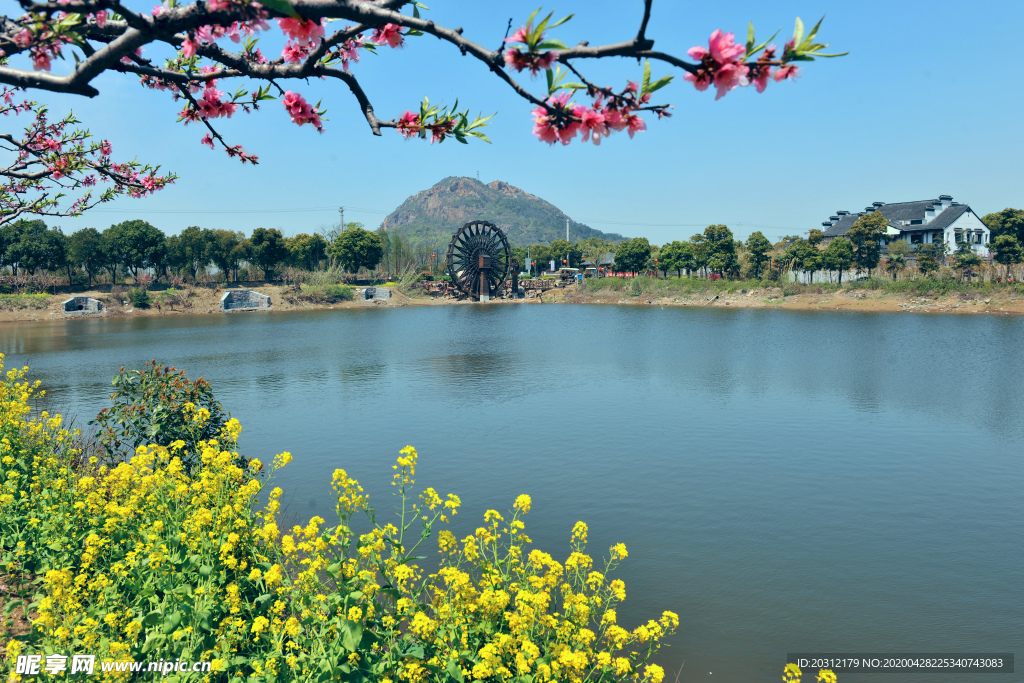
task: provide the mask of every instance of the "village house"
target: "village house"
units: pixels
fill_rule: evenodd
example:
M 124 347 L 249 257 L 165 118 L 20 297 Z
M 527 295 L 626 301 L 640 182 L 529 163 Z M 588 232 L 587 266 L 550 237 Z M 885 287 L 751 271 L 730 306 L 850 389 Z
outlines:
M 841 210 L 822 223 L 825 242 L 847 233 L 861 216 L 877 211 L 885 217 L 888 223 L 887 234 L 889 242 L 900 240 L 913 244 L 929 244 L 941 239 L 946 245 L 949 252 L 955 251 L 959 242 L 965 241 L 971 244 L 974 251 L 984 257 L 989 257 L 990 230 L 968 205 L 954 202 L 950 195 L 940 195 L 938 199 L 894 203 L 876 202 L 857 213 Z

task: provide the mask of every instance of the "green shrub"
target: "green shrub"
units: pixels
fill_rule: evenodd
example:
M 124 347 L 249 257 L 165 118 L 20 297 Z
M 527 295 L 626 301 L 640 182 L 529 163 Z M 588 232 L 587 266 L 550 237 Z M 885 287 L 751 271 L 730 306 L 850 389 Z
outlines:
M 147 290 L 143 288 L 136 287 L 129 290 L 127 294 L 128 299 L 135 308 L 149 308 L 151 305 L 151 298 Z
M 154 444 L 166 447 L 178 440 L 183 440 L 191 452 L 195 452 L 198 442 L 217 437 L 229 417 L 214 398 L 209 382 L 201 378 L 194 381 L 188 379 L 183 371 L 172 367 L 161 367 L 154 359 L 141 371 L 126 371 L 123 367 L 113 379 L 112 407 L 103 409 L 90 424 L 99 426 L 97 438 L 111 461 L 118 461 L 142 444 Z M 186 470 L 192 470 L 199 462 L 187 458 L 182 459 Z M 196 416 L 204 416 L 200 426 Z

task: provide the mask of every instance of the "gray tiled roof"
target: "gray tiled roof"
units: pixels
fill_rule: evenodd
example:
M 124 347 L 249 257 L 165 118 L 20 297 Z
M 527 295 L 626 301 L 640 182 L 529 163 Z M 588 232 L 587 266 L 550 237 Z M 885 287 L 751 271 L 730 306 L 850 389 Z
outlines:
M 901 232 L 944 230 L 958 218 L 966 212 L 971 210 L 968 206 L 964 205 L 948 207 L 926 224 L 920 225 L 916 225 L 900 226 Z
M 829 238 L 845 235 L 853 226 L 856 221 L 863 213 L 852 213 L 841 217 L 839 221 L 824 231 L 824 237 Z
M 924 220 L 926 211 L 939 201 L 936 199 L 928 199 L 909 202 L 903 202 L 886 204 L 878 209 L 889 221 L 915 220 L 917 219 Z
M 924 220 L 926 213 L 938 200 L 921 200 L 917 201 L 886 204 L 878 209 L 891 225 L 899 221 Z M 925 224 L 900 226 L 893 225 L 904 232 L 942 230 L 970 209 L 965 205 L 946 207 L 932 220 Z M 857 219 L 866 212 L 861 212 L 844 216 L 832 226 L 824 231 L 825 237 L 834 237 L 844 235 L 852 228 Z

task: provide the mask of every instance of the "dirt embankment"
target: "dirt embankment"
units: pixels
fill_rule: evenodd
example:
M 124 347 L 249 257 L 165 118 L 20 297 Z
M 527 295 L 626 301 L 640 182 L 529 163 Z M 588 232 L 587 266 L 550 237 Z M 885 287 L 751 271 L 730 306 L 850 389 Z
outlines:
M 699 292 L 631 295 L 611 290 L 590 292 L 567 288 L 546 291 L 540 296 L 514 301 L 492 300 L 492 303 L 536 305 L 554 303 L 760 308 L 814 311 L 897 312 L 1016 315 L 1024 314 L 1024 298 L 1009 292 L 980 295 L 957 294 L 940 297 L 902 295 L 862 290 L 786 295 L 777 287 L 732 293 L 707 291 Z M 153 291 L 151 308 L 135 308 L 123 298 L 100 292 L 83 292 L 75 296 L 89 296 L 101 300 L 107 308 L 102 317 L 153 316 L 219 314 L 219 302 L 224 290 L 197 288 L 171 300 Z M 392 298 L 381 301 L 354 300 L 331 303 L 311 301 L 299 295 L 293 288 L 284 286 L 261 286 L 252 289 L 271 298 L 271 312 L 282 311 L 438 305 L 465 305 L 471 302 L 407 294 L 392 288 Z M 0 301 L 0 322 L 55 320 L 65 318 L 61 305 L 68 295 L 59 294 L 49 297 L 42 308 L 11 307 Z
M 96 291 L 77 293 L 73 296 L 88 296 L 100 300 L 106 308 L 105 312 L 94 317 L 166 316 L 177 315 L 222 314 L 219 310 L 220 299 L 225 290 L 219 289 L 196 288 L 191 290 L 181 290 L 177 296 L 169 297 L 158 291 L 150 292 L 151 306 L 147 308 L 137 308 L 128 303 L 125 295 L 118 296 Z M 312 301 L 299 295 L 292 287 L 271 285 L 250 288 L 255 291 L 269 296 L 271 300 L 270 312 L 344 308 L 390 307 L 436 303 L 430 299 L 417 297 L 413 299 L 397 289 L 392 289 L 392 298 L 382 301 L 367 301 L 363 300 L 343 301 L 333 303 Z M 52 320 L 66 318 L 61 307 L 70 294 L 50 295 L 43 307 L 13 307 L 0 300 L 0 322 Z
M 926 296 L 894 294 L 867 290 L 846 290 L 834 292 L 796 294 L 787 296 L 778 287 L 732 293 L 710 291 L 661 295 L 642 294 L 635 296 L 616 291 L 580 292 L 570 289 L 545 294 L 545 301 L 573 303 L 711 307 L 762 308 L 815 311 L 904 312 L 958 314 L 973 314 L 982 313 L 1003 315 L 1024 314 L 1024 298 L 1011 292 L 980 295 L 970 294 L 955 294 L 947 296 Z

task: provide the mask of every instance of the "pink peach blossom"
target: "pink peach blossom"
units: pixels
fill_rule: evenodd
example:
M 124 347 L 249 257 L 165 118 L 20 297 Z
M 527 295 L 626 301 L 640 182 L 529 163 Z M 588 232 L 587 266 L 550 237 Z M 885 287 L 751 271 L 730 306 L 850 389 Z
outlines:
M 401 32 L 401 27 L 392 23 L 388 23 L 382 28 L 374 29 L 371 40 L 377 44 L 386 44 L 393 48 L 397 48 L 403 45 L 404 38 Z
M 33 67 L 37 70 L 41 70 L 50 71 L 51 67 L 51 62 L 50 55 L 44 50 L 34 50 L 31 52 L 31 56 L 33 63 Z
M 418 114 L 407 110 L 399 119 L 396 126 L 399 133 L 406 139 L 416 136 L 422 128 L 420 123 Z
M 697 75 L 689 72 L 685 73 L 683 77 L 685 81 L 693 83 L 696 90 L 703 92 L 707 89 L 713 80 L 713 77 L 711 73 L 701 69 Z
M 600 112 L 593 109 L 583 108 L 580 114 L 581 119 L 582 141 L 587 142 L 590 138 L 595 145 L 599 145 L 602 137 L 607 137 L 609 132 L 604 115 Z
M 527 30 L 525 26 L 521 26 L 513 33 L 511 37 L 505 39 L 504 42 L 507 43 L 526 43 L 527 34 Z
M 316 22 L 302 18 L 284 18 L 277 20 L 280 28 L 287 36 L 301 44 L 311 44 L 314 48 L 319 46 L 321 40 L 325 35 L 325 30 L 322 22 Z
M 301 61 L 311 53 L 308 45 L 303 45 L 297 42 L 289 41 L 282 50 L 282 57 L 285 62 L 292 63 Z
M 798 77 L 799 77 L 799 67 L 791 64 L 786 64 L 775 71 L 772 75 L 773 79 L 777 82 Z
M 748 81 L 746 77 L 749 70 L 748 66 L 738 63 L 731 63 L 723 66 L 716 71 L 714 78 L 714 82 L 717 89 L 716 101 L 730 91 L 739 86 L 744 86 L 748 85 Z
M 635 133 L 644 131 L 647 129 L 645 121 L 639 116 L 630 113 L 627 117 L 627 131 L 630 138 L 632 139 Z M 659 112 L 659 117 L 662 115 L 660 110 Z M 670 114 L 664 114 L 667 116 Z
M 733 32 L 723 33 L 720 29 L 716 29 L 711 35 L 709 41 L 710 54 L 714 60 L 721 64 L 724 64 L 735 61 L 745 55 L 746 49 L 743 45 L 738 45 L 734 44 L 734 36 Z
M 182 42 L 181 49 L 182 54 L 187 60 L 195 56 L 197 50 L 198 44 L 193 38 L 193 37 L 190 33 Z
M 281 102 L 291 117 L 292 121 L 298 125 L 303 125 L 310 122 L 318 131 L 323 132 L 322 122 L 319 115 L 300 94 L 288 90 Z

